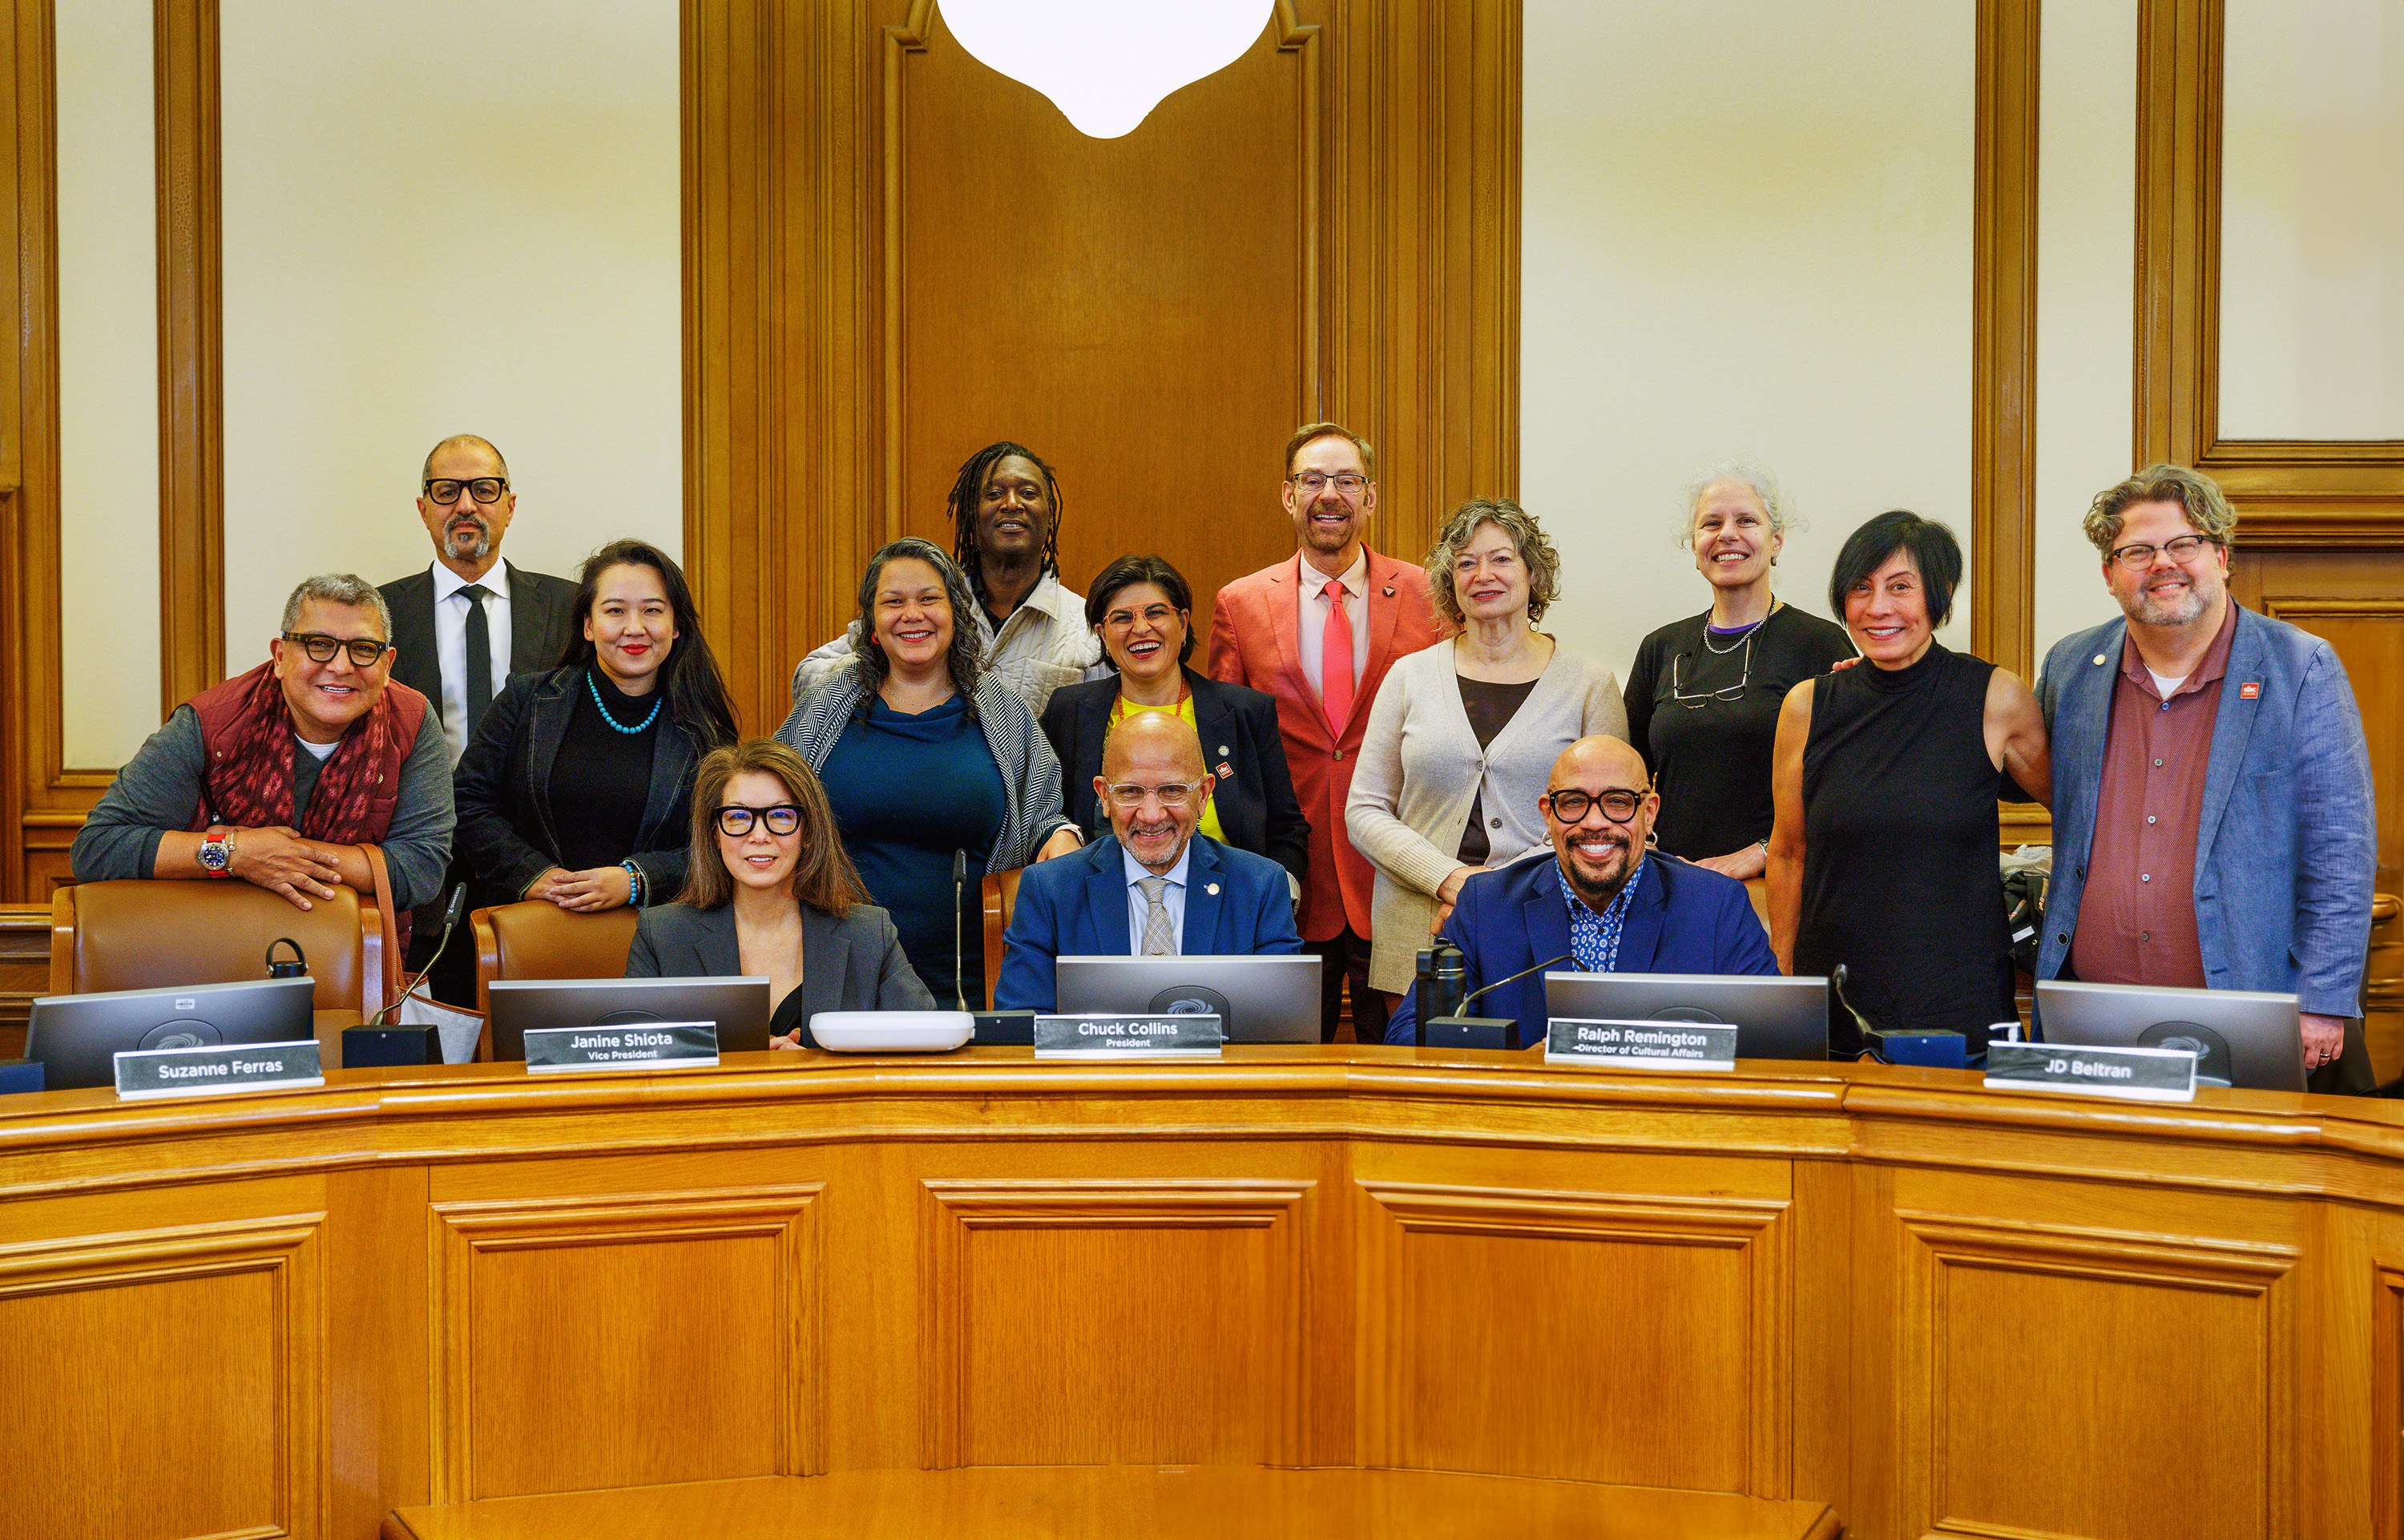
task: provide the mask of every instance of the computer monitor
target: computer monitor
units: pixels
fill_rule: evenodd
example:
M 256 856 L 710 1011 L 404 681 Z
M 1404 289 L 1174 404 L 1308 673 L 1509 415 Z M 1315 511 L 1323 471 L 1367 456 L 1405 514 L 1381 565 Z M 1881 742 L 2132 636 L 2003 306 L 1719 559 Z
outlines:
M 524 1061 L 525 1030 L 537 1029 L 633 1025 L 647 1022 L 711 1022 L 716 1025 L 720 1053 L 763 1051 L 769 1046 L 770 981 L 764 976 L 718 976 L 714 977 L 572 979 L 496 981 L 489 986 L 490 1030 L 495 1060 Z
M 2041 981 L 2035 987 L 2035 1014 L 2042 1041 L 2072 1045 L 2189 1048 L 2199 1052 L 2197 1084 L 2298 1092 L 2305 1089 L 2298 996 L 2283 993 L 2110 985 L 2073 981 Z
M 1824 1061 L 1828 1056 L 1827 980 L 1814 976 L 1549 973 L 1545 975 L 1547 1008 L 1550 1016 L 1606 1020 L 1670 1020 L 1737 1026 L 1739 1057 Z
M 1321 959 L 1313 953 L 1260 955 L 1197 955 L 1178 957 L 1064 956 L 1055 959 L 1056 1011 L 1061 1014 L 1146 1013 L 1218 1014 L 1228 1043 L 1319 1043 L 1321 1039 Z
M 62 1089 L 114 1085 L 114 1055 L 119 1051 L 314 1041 L 314 979 L 303 977 L 35 998 L 30 1007 L 24 1057 L 43 1062 L 46 1088 Z

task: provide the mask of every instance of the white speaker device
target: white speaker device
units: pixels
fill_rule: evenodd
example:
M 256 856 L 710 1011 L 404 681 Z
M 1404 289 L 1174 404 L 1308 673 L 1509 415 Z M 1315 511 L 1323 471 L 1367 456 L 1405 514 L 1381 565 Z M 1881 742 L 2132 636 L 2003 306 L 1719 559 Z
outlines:
M 911 1011 L 821 1012 L 810 1017 L 809 1032 L 820 1047 L 830 1052 L 872 1054 L 948 1052 L 969 1043 L 973 1030 L 972 1014 L 963 1011 Z

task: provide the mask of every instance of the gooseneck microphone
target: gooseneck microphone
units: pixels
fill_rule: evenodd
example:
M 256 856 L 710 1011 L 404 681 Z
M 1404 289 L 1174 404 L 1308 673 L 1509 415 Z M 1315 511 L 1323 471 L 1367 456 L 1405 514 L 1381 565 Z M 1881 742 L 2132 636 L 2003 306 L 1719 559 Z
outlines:
M 1476 1017 L 1464 1015 L 1469 1005 L 1497 988 L 1567 961 L 1573 961 L 1573 954 L 1563 954 L 1501 978 L 1466 995 L 1451 1013 L 1424 1024 L 1419 1043 L 1452 1047 L 1480 1047 L 1516 1049 L 1527 1046 L 1520 1042 L 1516 1018 Z
M 454 888 L 444 914 L 442 926 L 436 946 L 419 973 L 405 984 L 398 998 L 390 1001 L 364 1025 L 373 1028 L 383 1027 L 387 1017 L 424 982 L 441 955 L 463 912 L 467 899 L 467 888 L 464 882 Z
M 956 849 L 953 858 L 955 943 L 955 981 L 956 1009 L 964 1012 L 969 1010 L 964 992 L 963 932 L 961 912 L 967 861 L 966 849 Z

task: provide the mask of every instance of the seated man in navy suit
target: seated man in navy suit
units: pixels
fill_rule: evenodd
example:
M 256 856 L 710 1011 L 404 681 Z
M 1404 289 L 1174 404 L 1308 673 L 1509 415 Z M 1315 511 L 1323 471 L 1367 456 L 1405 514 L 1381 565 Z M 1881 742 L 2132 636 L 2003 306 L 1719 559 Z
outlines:
M 1535 854 L 1468 879 L 1440 933 L 1463 949 L 1469 990 L 1532 970 L 1472 1004 L 1473 1015 L 1516 1018 L 1522 1044 L 1544 1042 L 1548 1021 L 1544 975 L 1548 971 L 1775 975 L 1780 970 L 1742 883 L 1646 847 L 1661 799 L 1649 790 L 1644 763 L 1632 746 L 1610 736 L 1591 735 L 1572 744 L 1557 760 L 1539 805 L 1550 834 L 1553 855 Z M 1389 1026 L 1386 1042 L 1408 1044 L 1416 1039 L 1415 999 L 1407 993 Z
M 1110 732 L 1094 793 L 1108 809 L 1113 833 L 1073 854 L 1027 867 L 1020 880 L 996 995 L 997 1008 L 1051 1011 L 1055 1005 L 1055 961 L 1060 956 L 1256 954 L 1300 952 L 1284 868 L 1270 860 L 1195 833 L 1212 785 L 1194 726 L 1161 712 L 1143 712 L 1126 718 Z

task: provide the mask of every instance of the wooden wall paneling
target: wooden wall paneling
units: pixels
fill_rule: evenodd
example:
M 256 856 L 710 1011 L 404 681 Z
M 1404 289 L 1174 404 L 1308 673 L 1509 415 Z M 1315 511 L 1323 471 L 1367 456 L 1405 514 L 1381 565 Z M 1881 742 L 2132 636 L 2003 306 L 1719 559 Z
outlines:
M 81 1540 L 97 1533 L 322 1536 L 326 1531 L 322 1408 L 328 1361 L 319 1215 L 0 1245 L 0 1331 L 17 1345 L 0 1386 L 0 1417 L 11 1430 L 9 1533 L 18 1540 Z
M 1971 616 L 1973 652 L 2033 682 L 2039 651 L 2034 631 L 2035 395 L 2041 0 L 1981 0 L 1978 7 L 1974 269 Z
M 2369 1281 L 2372 1351 L 2369 1359 L 2371 1418 L 2368 1431 L 2373 1532 L 2378 1540 L 2404 1540 L 2404 1267 L 2392 1263 L 2375 1267 Z M 2404 1248 L 2393 1253 L 2404 1260 Z
M 329 1358 L 328 1409 L 331 1536 L 375 1534 L 384 1514 L 394 1506 L 428 1501 L 432 1314 L 424 1306 L 432 1294 L 433 1249 L 425 1244 L 429 1191 L 428 1169 L 423 1163 L 378 1163 L 333 1173 L 324 1181 L 328 1233 L 334 1240 L 328 1259 L 328 1340 L 341 1346 Z
M 1790 1215 L 1795 1274 L 1791 1291 L 1792 1372 L 1788 1425 L 1791 1434 L 1788 1495 L 1825 1500 L 1841 1515 L 1852 1513 L 1857 1428 L 1852 1382 L 1857 1355 L 1855 1332 L 1868 1330 L 1854 1286 L 1855 1173 L 1839 1161 L 1800 1158 L 1792 1163 L 1793 1199 Z
M 1313 1388 L 1305 1335 L 1308 1184 L 1278 1182 L 1123 1179 L 1102 1182 L 1039 1180 L 929 1181 L 923 1186 L 924 1465 L 936 1469 L 985 1464 L 1300 1464 Z
M 159 266 L 161 714 L 225 677 L 223 515 L 224 491 L 217 0 L 154 0 Z
M 823 1275 L 807 1211 L 819 1187 L 816 1185 L 433 1205 L 431 1501 L 442 1503 L 527 1493 L 813 1472 L 822 1468 Z
M 2245 517 L 2240 532 L 2249 543 L 2310 548 L 2404 547 L 2404 441 L 2226 441 L 2219 435 L 2219 315 L 2224 0 L 2140 0 L 2137 82 L 2135 420 L 2135 463 L 2168 461 L 2200 468 L 2218 481 Z

